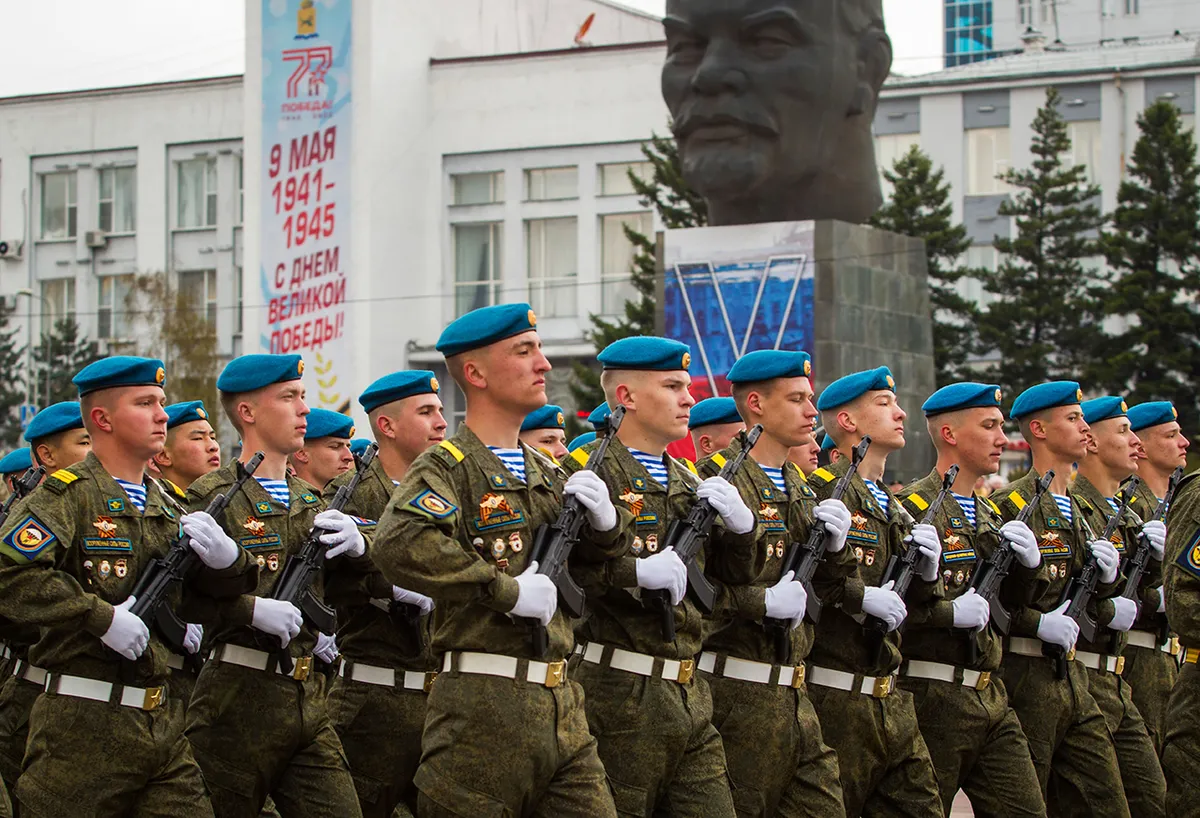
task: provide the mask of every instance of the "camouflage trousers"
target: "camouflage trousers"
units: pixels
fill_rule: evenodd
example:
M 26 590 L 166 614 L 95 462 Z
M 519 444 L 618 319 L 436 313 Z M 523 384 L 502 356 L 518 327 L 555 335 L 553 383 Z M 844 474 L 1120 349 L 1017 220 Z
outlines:
M 942 681 L 902 677 L 901 686 L 913 694 L 919 727 L 926 742 L 938 781 L 945 814 L 949 815 L 957 792 L 961 789 L 968 795 L 975 818 L 1045 818 L 1046 810 L 1027 742 L 1016 714 L 1011 708 L 1002 682 L 996 677 L 982 690 Z
M 360 813 L 354 786 L 341 745 L 327 714 L 324 692 L 327 679 L 315 672 L 305 682 L 211 659 L 202 670 L 187 712 L 187 735 L 212 795 L 213 810 L 218 818 L 256 818 L 270 794 L 282 818 L 300 817 L 357 818 Z
M 518 662 L 518 679 L 459 673 L 456 656 L 451 670 L 441 672 L 434 681 L 427 699 L 421 761 L 414 780 L 418 790 L 418 814 L 423 818 L 494 816 L 536 816 L 572 818 L 615 818 L 616 814 L 597 751 L 596 739 L 590 734 L 584 712 L 583 691 L 579 684 L 568 679 L 551 689 L 525 680 L 527 661 Z
M 796 689 L 775 684 L 761 684 L 705 674 L 713 697 L 713 723 L 720 734 L 725 750 L 734 805 L 739 818 L 763 816 L 829 818 L 845 818 L 837 755 L 825 744 L 816 712 L 804 687 Z M 713 669 L 720 673 L 726 659 L 721 655 Z
M 10 675 L 0 686 L 0 776 L 10 791 L 14 789 L 23 767 L 28 735 L 30 713 L 34 704 L 43 691 L 43 687 Z
M 1078 661 L 1068 662 L 1068 677 L 1062 680 L 1057 678 L 1053 661 L 1044 657 L 1033 657 L 1007 653 L 1004 658 L 1002 673 L 1010 704 L 1017 714 L 1029 745 L 1030 754 L 1043 792 L 1056 807 L 1051 814 L 1127 818 L 1130 813 L 1123 794 L 1116 756 L 1104 717 L 1089 690 L 1087 671 Z
M 1195 663 L 1186 663 L 1180 671 L 1177 682 L 1172 689 L 1166 713 L 1166 727 L 1162 757 L 1162 763 L 1167 784 L 1166 813 L 1172 816 L 1193 815 L 1200 800 L 1200 670 Z
M 1156 751 L 1161 755 L 1164 737 L 1167 702 L 1178 675 L 1178 663 L 1175 656 L 1158 650 L 1127 645 L 1123 654 L 1126 660 L 1122 677 L 1128 684 L 1134 703 L 1143 719 Z
M 0 782 L 0 818 L 13 818 L 13 810 L 7 786 Z
M 937 781 L 928 750 L 919 730 L 912 695 L 899 688 L 884 698 L 810 684 L 808 690 L 823 729 L 825 741 L 837 752 L 846 816 L 856 818 L 863 815 L 914 818 L 940 818 L 944 815 Z
M 23 818 L 158 818 L 165 815 L 186 818 L 212 818 L 213 814 L 199 767 L 183 734 L 184 704 L 168 695 L 162 706 L 150 712 L 110 703 L 44 693 L 36 701 L 29 716 L 29 733 L 24 770 L 12 794 Z
M 1112 738 L 1124 791 L 1132 818 L 1165 818 L 1165 796 L 1166 784 L 1158 756 L 1140 713 L 1133 702 L 1129 684 L 1115 674 L 1088 669 L 1089 689 L 1104 717 Z

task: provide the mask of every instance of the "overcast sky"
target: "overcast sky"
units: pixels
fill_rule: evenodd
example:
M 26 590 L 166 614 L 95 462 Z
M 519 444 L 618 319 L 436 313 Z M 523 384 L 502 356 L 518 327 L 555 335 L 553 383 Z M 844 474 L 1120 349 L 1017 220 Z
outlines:
M 109 3 L 92 0 L 0 0 L 0 31 L 4 31 L 4 44 L 0 51 L 0 97 L 236 74 L 244 70 L 244 0 L 118 0 Z M 938 69 L 941 62 L 940 0 L 884 0 L 885 15 L 896 53 L 894 71 L 911 74 Z M 664 0 L 621 0 L 627 4 L 661 14 Z

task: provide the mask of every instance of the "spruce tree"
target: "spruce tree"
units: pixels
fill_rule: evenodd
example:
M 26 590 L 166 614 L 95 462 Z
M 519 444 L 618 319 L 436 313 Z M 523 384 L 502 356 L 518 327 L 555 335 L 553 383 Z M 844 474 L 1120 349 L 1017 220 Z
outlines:
M 84 367 L 105 356 L 100 354 L 97 343 L 80 337 L 79 326 L 72 315 L 56 322 L 50 334 L 44 335 L 33 353 L 34 366 L 31 375 L 31 394 L 35 396 L 34 403 L 41 408 L 54 403 L 77 399 L 78 391 L 71 379 Z
M 951 188 L 941 167 L 934 170 L 932 159 L 914 144 L 907 154 L 898 158 L 891 169 L 883 169 L 883 175 L 892 187 L 891 199 L 872 217 L 871 224 L 876 227 L 925 241 L 933 324 L 934 354 L 938 387 L 969 377 L 964 366 L 977 345 L 976 322 L 979 314 L 976 305 L 959 294 L 954 285 L 965 275 L 974 273 L 957 265 L 971 245 L 966 226 L 952 223 Z
M 0 372 L 5 373 L 5 377 L 0 383 L 0 444 L 9 449 L 19 445 L 22 433 L 18 411 L 21 404 L 25 402 L 25 395 L 22 385 L 25 347 L 17 344 L 18 329 L 10 326 L 10 319 L 16 307 L 7 307 L 0 301 Z
M 998 359 L 988 375 L 1002 386 L 1009 401 L 1031 385 L 1054 379 L 1077 379 L 1083 372 L 1103 337 L 1092 289 L 1099 279 L 1086 260 L 1100 252 L 1095 232 L 1105 221 L 1097 204 L 1100 188 L 1087 182 L 1084 166 L 1069 166 L 1063 161 L 1071 146 L 1066 122 L 1058 109 L 1061 97 L 1056 88 L 1048 88 L 1045 105 L 1034 116 L 1031 149 L 1034 159 L 1029 169 L 1010 169 L 999 177 L 1016 189 L 1015 197 L 1000 205 L 999 215 L 1016 219 L 1016 236 L 1010 239 L 995 238 L 994 246 L 1005 258 L 997 271 L 980 271 L 985 289 L 996 298 L 979 317 L 980 339 L 985 350 L 995 353 Z

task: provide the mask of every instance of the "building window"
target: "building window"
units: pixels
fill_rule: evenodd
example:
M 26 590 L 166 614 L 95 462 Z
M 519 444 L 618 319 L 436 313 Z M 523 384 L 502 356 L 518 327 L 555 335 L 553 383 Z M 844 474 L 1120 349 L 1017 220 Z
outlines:
M 41 239 L 57 239 L 74 238 L 77 234 L 77 180 L 75 171 L 41 175 Z
M 97 337 L 105 339 L 128 339 L 132 337 L 130 329 L 129 313 L 126 308 L 127 298 L 133 283 L 134 275 L 116 275 L 98 277 Z
M 528 265 L 529 300 L 536 314 L 548 317 L 574 316 L 577 312 L 576 286 L 578 265 L 577 238 L 577 219 L 573 217 L 526 221 L 526 241 Z
M 532 169 L 525 170 L 526 186 L 526 200 L 531 201 L 560 200 L 578 198 L 578 167 L 567 167 Z
M 244 161 L 243 156 L 237 155 L 234 168 L 235 174 L 235 184 L 238 196 L 238 200 L 235 224 L 240 225 L 244 223 L 244 184 L 243 179 Z
M 993 56 L 993 9 L 991 0 L 945 0 L 945 44 L 946 66 L 951 67 L 988 59 Z
M 1063 158 L 1072 166 L 1083 166 L 1086 170 L 1086 181 L 1090 184 L 1098 184 L 1101 158 L 1101 123 L 1097 121 L 1068 122 L 1068 135 L 1071 141 L 1071 151 Z
M 215 270 L 201 270 L 179 272 L 179 290 L 192 308 L 212 325 L 216 326 L 217 316 L 217 282 Z
M 974 129 L 966 131 L 966 157 L 968 174 L 967 187 L 967 195 L 985 195 L 1005 193 L 1009 191 L 1009 185 L 996 177 L 1008 170 L 1011 165 L 1010 132 L 1007 127 Z
M 99 210 L 98 227 L 108 233 L 133 233 L 136 229 L 136 169 L 131 167 L 107 168 L 99 170 Z
M 496 172 L 460 174 L 451 175 L 453 189 L 453 205 L 475 205 L 501 203 L 505 199 L 504 174 L 501 170 Z
M 877 136 L 876 141 L 877 164 L 879 170 L 881 187 L 885 200 L 891 197 L 891 186 L 883 176 L 885 170 L 891 172 L 896 161 L 907 154 L 912 146 L 920 146 L 920 135 L 915 134 L 896 134 Z
M 41 317 L 43 330 L 48 333 L 54 323 L 67 319 L 74 320 L 76 311 L 76 281 L 74 277 L 41 281 L 42 311 Z
M 482 223 L 455 225 L 453 229 L 455 249 L 455 296 L 456 316 L 460 316 L 474 309 L 495 304 L 502 277 L 502 223 Z
M 1032 0 L 1017 0 L 1018 19 L 1019 25 L 1027 27 L 1034 25 L 1034 17 L 1032 9 Z
M 622 314 L 625 303 L 639 298 L 639 294 L 630 281 L 635 251 L 635 247 L 625 234 L 624 228 L 627 224 L 632 230 L 653 240 L 653 215 L 648 212 L 605 215 L 601 217 L 601 313 L 607 315 Z
M 178 228 L 199 228 L 215 226 L 217 221 L 217 162 L 215 157 L 209 158 L 200 157 L 195 159 L 178 162 Z
M 1126 16 L 1135 16 L 1139 14 L 1140 10 L 1140 0 L 1124 0 L 1124 12 Z
M 635 195 L 636 191 L 628 176 L 631 171 L 640 181 L 646 181 L 653 178 L 653 165 L 649 162 L 632 162 L 628 163 L 603 164 L 598 167 L 600 196 Z

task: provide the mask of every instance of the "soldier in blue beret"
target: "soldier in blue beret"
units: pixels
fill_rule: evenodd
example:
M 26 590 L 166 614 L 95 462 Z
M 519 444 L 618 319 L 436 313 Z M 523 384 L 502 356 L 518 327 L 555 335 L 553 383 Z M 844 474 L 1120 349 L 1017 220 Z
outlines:
M 520 436 L 520 440 L 527 445 L 545 452 L 557 461 L 561 461 L 567 454 L 565 424 L 565 416 L 561 407 L 551 404 L 547 405 L 529 414 L 522 423 Z
M 232 359 L 217 379 L 221 407 L 244 442 L 240 458 L 244 463 L 260 451 L 265 455 L 253 478 L 231 496 L 222 525 L 214 523 L 190 535 L 212 541 L 234 541 L 260 565 L 260 581 L 205 628 L 214 650 L 197 684 L 188 712 L 187 733 L 211 791 L 214 812 L 221 815 L 256 816 L 269 795 L 283 814 L 358 815 L 357 797 L 341 744 L 327 714 L 325 675 L 313 672 L 313 656 L 319 643 L 319 631 L 292 603 L 271 598 L 288 559 L 297 552 L 315 527 L 321 529 L 320 542 L 327 547 L 324 567 L 310 589 L 321 600 L 330 575 L 342 571 L 360 575 L 370 568 L 366 541 L 357 521 L 340 511 L 327 510 L 316 488 L 288 473 L 288 457 L 304 446 L 310 414 L 302 377 L 304 366 L 300 356 L 255 354 Z M 190 484 L 187 501 L 192 508 L 205 508 L 216 494 L 229 492 L 237 478 L 237 462 L 230 462 Z M 291 655 L 294 670 L 285 673 L 274 655 L 281 646 Z
M 585 432 L 579 435 L 575 438 L 567 445 L 568 453 L 573 452 L 578 449 L 583 447 L 596 440 L 597 436 L 593 430 L 592 432 Z
M 365 453 L 373 441 L 368 438 L 356 438 L 351 441 L 350 445 L 351 453 L 356 457 L 360 457 L 365 454 Z
M 163 451 L 153 457 L 150 464 L 164 480 L 167 485 L 181 500 L 186 497 L 186 490 L 196 479 L 221 467 L 221 448 L 207 410 L 202 401 L 196 400 L 173 404 L 166 407 L 168 417 L 166 442 Z
M 31 421 L 24 434 L 24 438 L 29 444 L 31 455 L 39 465 L 44 466 L 48 474 L 82 461 L 91 449 L 90 435 L 85 429 L 79 401 L 64 401 L 50 406 L 38 413 Z
M 22 475 L 32 467 L 32 459 L 29 447 L 23 447 L 10 452 L 0 459 L 0 474 L 7 480 Z
M 1186 467 L 1190 441 L 1184 434 L 1178 420 L 1178 413 L 1170 401 L 1155 401 L 1129 407 L 1127 415 L 1129 419 L 1131 431 L 1137 434 L 1141 444 L 1138 474 L 1145 492 L 1139 495 L 1148 506 L 1155 506 L 1165 496 L 1171 475 L 1178 466 Z
M 824 428 L 844 455 L 868 435 L 873 442 L 843 498 L 852 515 L 847 548 L 857 558 L 858 575 L 847 586 L 839 608 L 827 598 L 816 631 L 807 680 L 827 741 L 838 753 L 847 815 L 887 809 L 881 803 L 904 801 L 915 814 L 943 814 L 937 779 L 926 746 L 921 740 L 912 699 L 906 694 L 896 695 L 895 676 L 902 662 L 898 632 L 906 617 L 923 618 L 944 594 L 939 566 L 942 547 L 938 530 L 925 524 L 910 527 L 910 517 L 883 482 L 887 456 L 905 447 L 905 412 L 896 400 L 896 381 L 887 366 L 846 375 L 830 384 L 820 395 L 817 405 Z M 890 556 L 905 553 L 909 537 L 919 545 L 918 573 L 904 600 L 887 585 L 880 587 Z M 850 464 L 845 456 L 834 465 L 815 470 L 808 480 L 818 497 L 827 498 Z M 874 616 L 889 628 L 881 651 L 859 622 L 862 614 Z
M 442 671 L 433 682 L 416 780 L 421 814 L 476 814 L 485 802 L 489 809 L 519 814 L 538 809 L 562 814 L 612 816 L 616 814 L 593 737 L 589 734 L 579 684 L 566 675 L 566 661 L 574 644 L 572 622 L 558 604 L 558 590 L 531 559 L 534 531 L 558 519 L 564 492 L 578 497 L 587 517 L 571 561 L 629 548 L 603 481 L 587 470 L 566 480 L 552 460 L 519 442 L 520 427 L 527 415 L 546 404 L 546 376 L 552 367 L 542 351 L 534 313 L 527 304 L 510 304 L 474 310 L 451 323 L 437 340 L 449 373 L 465 396 L 466 418 L 455 433 L 414 460 L 380 520 L 372 559 L 388 583 L 428 596 L 437 603 L 432 650 L 442 657 Z M 528 620 L 537 619 L 545 628 L 548 643 L 543 656 L 534 652 Z M 491 770 L 479 767 L 481 757 L 498 760 Z
M 212 815 L 205 784 L 184 734 L 184 704 L 166 688 L 169 651 L 160 632 L 131 612 L 132 592 L 146 567 L 165 555 L 181 529 L 189 533 L 212 518 L 203 513 L 180 516 L 175 503 L 144 475 L 145 463 L 162 449 L 166 435 L 163 362 L 118 355 L 84 367 L 73 379 L 80 391 L 82 416 L 93 445 L 84 461 L 52 473 L 0 530 L 0 616 L 22 627 L 36 627 L 39 634 L 17 676 L 22 686 L 33 687 L 35 667 L 45 689 L 29 713 L 29 740 L 15 797 L 34 814 L 68 814 L 67 793 L 84 793 L 96 816 L 122 816 L 141 813 L 200 817 Z M 258 572 L 251 558 L 232 542 L 213 542 L 192 535 L 189 540 L 202 565 L 169 600 L 182 616 L 201 615 L 253 588 Z
M 355 431 L 352 417 L 323 408 L 312 408 L 307 418 L 304 445 L 287 459 L 296 476 L 318 489 L 323 490 L 330 480 L 351 470 L 355 464 L 349 443 Z
M 798 680 L 814 638 L 811 623 L 804 622 L 808 590 L 783 568 L 785 554 L 793 542 L 807 542 L 814 525 L 828 533 L 829 547 L 812 583 L 827 597 L 844 596 L 846 581 L 857 580 L 857 563 L 845 547 L 851 522 L 849 510 L 839 499 L 819 503 L 800 469 L 786 461 L 793 448 L 811 443 L 816 417 L 809 354 L 800 351 L 760 350 L 740 357 L 727 374 L 736 406 L 747 427 L 762 426 L 761 437 L 732 481 L 745 505 L 757 509 L 756 551 L 753 562 L 743 566 L 741 583 L 723 579 L 699 664 L 712 689 L 714 722 L 722 735 L 733 791 L 753 791 L 762 802 L 764 814 L 786 814 L 802 803 L 808 815 L 840 815 L 842 798 L 836 755 L 823 740 L 822 729 L 806 688 Z M 715 475 L 742 450 L 737 438 L 727 448 L 698 464 L 701 475 Z M 781 664 L 774 636 L 763 629 L 763 617 L 788 622 L 790 638 Z
M 1033 595 L 1016 601 L 1010 613 L 1012 623 L 1001 670 L 1011 705 L 1022 723 L 1044 798 L 1052 777 L 1062 778 L 1076 800 L 1072 807 L 1088 810 L 1093 815 L 1129 815 L 1116 756 L 1106 721 L 1090 691 L 1087 668 L 1078 660 L 1068 661 L 1067 679 L 1058 678 L 1054 661 L 1043 654 L 1043 645 L 1054 645 L 1073 654 L 1079 634 L 1078 622 L 1064 615 L 1063 593 L 1068 583 L 1093 558 L 1101 570 L 1096 600 L 1111 596 L 1118 588 L 1119 556 L 1113 544 L 1099 538 L 1099 531 L 1090 530 L 1083 503 L 1068 486 L 1072 465 L 1086 458 L 1090 430 L 1081 407 L 1083 394 L 1077 381 L 1055 381 L 1034 386 L 1019 394 L 1010 409 L 1032 454 L 1033 468 L 1026 475 L 989 495 L 1005 520 L 1013 520 L 1034 496 L 1035 484 L 1047 470 L 1054 470 L 1055 477 L 1027 523 L 1037 540 L 1044 563 Z M 1117 612 L 1112 602 L 1093 602 L 1090 614 L 1105 626 Z
M 695 449 L 697 461 L 726 448 L 736 435 L 744 429 L 745 425 L 737 411 L 736 402 L 730 397 L 712 397 L 701 401 L 692 407 L 688 425 L 690 435 Z
M 593 429 L 597 432 L 601 431 L 606 427 L 608 418 L 612 411 L 607 402 L 603 402 L 596 407 L 587 417 L 587 422 L 592 425 Z

